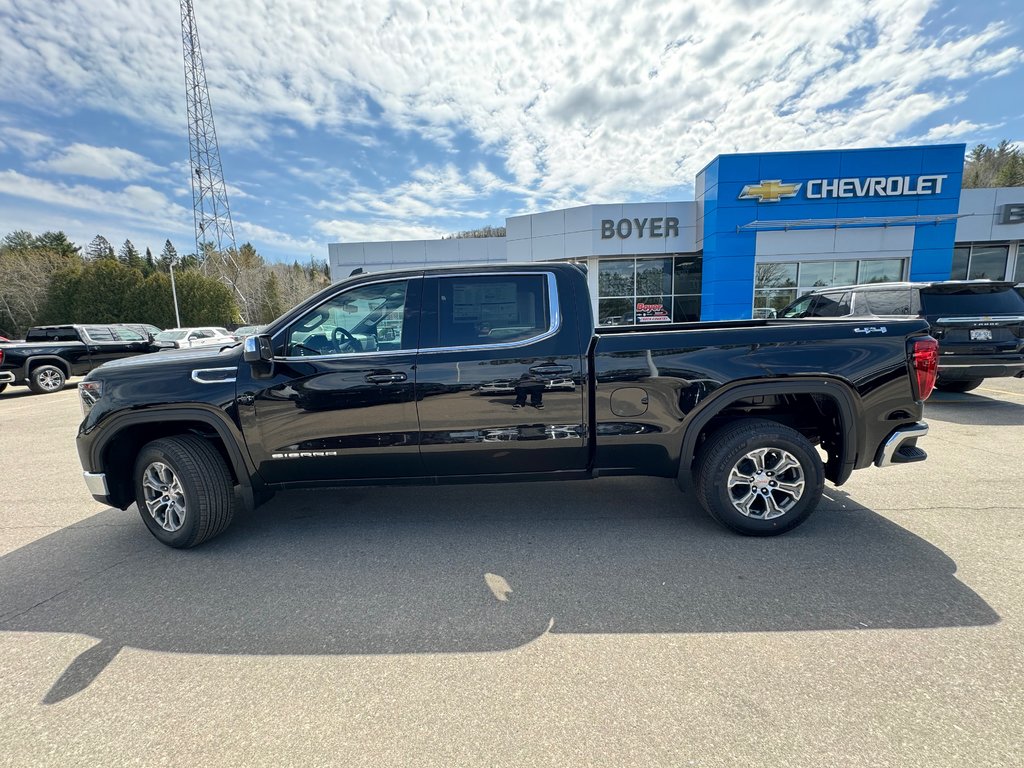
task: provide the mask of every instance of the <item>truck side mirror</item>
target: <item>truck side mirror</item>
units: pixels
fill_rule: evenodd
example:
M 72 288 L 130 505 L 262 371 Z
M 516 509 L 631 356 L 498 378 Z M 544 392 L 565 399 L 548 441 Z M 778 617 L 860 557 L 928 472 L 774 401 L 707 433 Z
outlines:
M 254 363 L 271 360 L 273 356 L 271 341 L 270 337 L 266 335 L 255 335 L 244 338 L 243 359 L 247 362 Z

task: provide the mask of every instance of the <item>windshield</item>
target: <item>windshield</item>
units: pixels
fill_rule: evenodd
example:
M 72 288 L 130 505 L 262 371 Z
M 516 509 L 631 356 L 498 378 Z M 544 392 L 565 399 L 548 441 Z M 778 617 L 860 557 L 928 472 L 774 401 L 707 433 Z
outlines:
M 186 337 L 188 331 L 184 330 L 166 330 L 155 335 L 155 340 L 160 341 L 171 341 L 180 340 Z
M 923 312 L 928 315 L 979 316 L 990 315 L 1024 315 L 1024 297 L 1011 288 L 1004 288 L 996 291 L 974 288 L 966 288 L 958 292 L 930 292 L 926 289 L 921 290 L 921 300 Z

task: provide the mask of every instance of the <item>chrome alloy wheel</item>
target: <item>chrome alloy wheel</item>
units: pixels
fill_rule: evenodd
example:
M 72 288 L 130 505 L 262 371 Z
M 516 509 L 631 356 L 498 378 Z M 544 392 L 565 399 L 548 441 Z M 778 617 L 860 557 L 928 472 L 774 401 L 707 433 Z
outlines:
M 174 532 L 180 529 L 184 523 L 186 514 L 185 496 L 179 480 L 171 468 L 162 462 L 152 462 L 146 468 L 143 474 L 143 487 L 145 504 L 148 512 L 161 528 L 169 532 Z
M 40 373 L 37 378 L 37 382 L 39 387 L 49 392 L 55 391 L 62 387 L 63 383 L 63 378 L 61 374 L 54 370 L 47 370 Z
M 773 447 L 753 450 L 741 457 L 732 468 L 727 481 L 729 496 L 734 508 L 744 516 L 766 520 L 777 518 L 787 513 L 798 503 L 804 492 L 805 482 L 803 470 L 798 460 L 787 451 Z

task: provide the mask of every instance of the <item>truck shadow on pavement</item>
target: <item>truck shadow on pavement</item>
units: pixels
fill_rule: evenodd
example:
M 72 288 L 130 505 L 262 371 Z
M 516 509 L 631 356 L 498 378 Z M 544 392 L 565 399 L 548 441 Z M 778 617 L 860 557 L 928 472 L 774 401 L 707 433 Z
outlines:
M 0 631 L 82 633 L 100 641 L 75 659 L 45 695 L 44 703 L 57 703 L 85 689 L 124 647 L 197 654 L 387 654 L 509 651 L 552 633 L 706 633 L 974 626 L 995 623 L 999 617 L 978 595 L 955 578 L 956 564 L 936 547 L 833 490 L 811 521 L 786 536 L 767 539 L 742 538 L 720 528 L 666 479 L 612 478 L 598 481 L 524 485 L 367 488 L 281 494 L 256 512 L 242 515 L 223 536 L 193 550 L 173 551 L 152 540 L 134 511 L 107 510 L 0 558 Z
M 925 404 L 924 418 L 966 425 L 1016 426 L 1024 424 L 1024 404 L 1007 400 L 997 399 L 982 394 L 970 393 L 945 393 L 939 392 L 933 394 Z

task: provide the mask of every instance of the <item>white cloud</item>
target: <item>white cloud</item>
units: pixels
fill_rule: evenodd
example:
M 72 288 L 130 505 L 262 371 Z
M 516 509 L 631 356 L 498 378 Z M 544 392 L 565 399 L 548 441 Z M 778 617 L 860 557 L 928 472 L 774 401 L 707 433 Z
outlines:
M 425 166 L 414 169 L 409 180 L 382 190 L 356 186 L 336 199 L 320 202 L 316 208 L 340 212 L 385 216 L 407 220 L 450 218 L 486 219 L 493 214 L 479 209 L 480 199 L 502 187 L 500 180 L 480 165 L 463 175 L 455 165 L 449 163 L 441 167 Z
M 23 155 L 29 158 L 38 156 L 44 148 L 53 143 L 52 137 L 37 131 L 28 130 L 8 125 L 0 125 L 0 135 L 5 141 L 4 143 L 16 149 Z
M 100 147 L 82 143 L 74 143 L 49 158 L 32 163 L 30 167 L 48 172 L 87 177 L 104 180 L 131 181 L 150 176 L 161 169 L 142 155 L 130 150 L 118 147 Z
M 234 220 L 234 226 L 237 243 L 240 245 L 246 241 L 254 242 L 258 249 L 264 246 L 271 246 L 274 250 L 284 252 L 293 257 L 298 257 L 318 254 L 322 257 L 326 257 L 326 245 L 321 241 L 317 241 L 307 237 L 295 237 L 281 231 L 243 220 Z
M 993 127 L 994 126 L 980 124 L 967 120 L 961 120 L 951 123 L 945 123 L 932 127 L 920 139 L 925 142 L 948 141 L 976 135 Z
M 926 29 L 925 22 L 938 0 L 777 0 L 769 4 L 743 0 L 571 2 L 380 3 L 226 0 L 196 8 L 220 139 L 228 145 L 256 145 L 297 125 L 349 135 L 376 152 L 380 124 L 458 154 L 463 134 L 505 165 L 501 189 L 519 194 L 529 207 L 658 195 L 691 184 L 696 171 L 718 153 L 886 145 L 928 134 L 922 123 L 941 114 L 950 131 L 963 129 L 972 117 L 953 114 L 975 81 L 1021 71 L 1022 54 L 1007 24 Z M 64 113 L 83 106 L 144 124 L 148 130 L 180 135 L 185 126 L 178 9 L 162 0 L 137 0 L 128 14 L 117 0 L 9 0 L 0 16 L 0 48 L 5 56 L 0 85 L 6 99 Z M 410 201 L 398 196 L 399 185 L 353 197 L 344 212 L 378 218 L 383 203 L 409 216 L 473 215 L 459 180 L 413 178 L 407 182 Z M 479 192 L 481 182 L 467 177 L 460 182 Z
M 451 232 L 429 225 L 411 224 L 404 220 L 380 218 L 367 220 L 338 219 L 317 221 L 314 225 L 314 229 L 326 236 L 329 242 L 374 242 L 379 241 L 437 239 Z
M 128 221 L 143 222 L 149 226 L 160 227 L 170 232 L 187 232 L 192 230 L 192 211 L 172 202 L 162 193 L 150 187 L 139 185 L 129 185 L 118 191 L 108 191 L 84 184 L 68 185 L 25 175 L 16 171 L 0 171 L 0 193 L 11 197 L 74 209 L 110 212 L 116 211 Z

